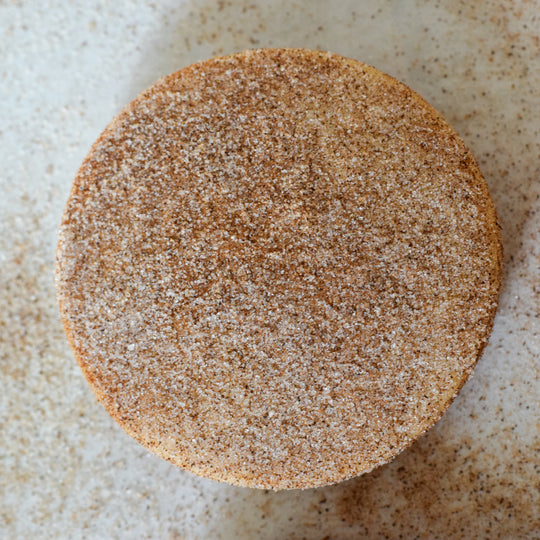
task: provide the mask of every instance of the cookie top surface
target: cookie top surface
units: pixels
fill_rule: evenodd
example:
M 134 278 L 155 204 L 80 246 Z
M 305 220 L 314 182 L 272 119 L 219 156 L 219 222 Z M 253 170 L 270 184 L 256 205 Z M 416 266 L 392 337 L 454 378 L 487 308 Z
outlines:
M 296 49 L 263 49 L 201 62 L 162 79 L 127 106 L 97 140 L 77 174 L 61 224 L 57 256 L 56 280 L 63 325 L 85 376 L 111 415 L 140 443 L 175 464 L 203 476 L 245 486 L 279 489 L 313 487 L 345 480 L 390 460 L 438 420 L 469 376 L 490 334 L 500 285 L 501 245 L 495 210 L 476 163 L 460 139 L 436 111 L 405 85 L 365 64 L 328 53 Z

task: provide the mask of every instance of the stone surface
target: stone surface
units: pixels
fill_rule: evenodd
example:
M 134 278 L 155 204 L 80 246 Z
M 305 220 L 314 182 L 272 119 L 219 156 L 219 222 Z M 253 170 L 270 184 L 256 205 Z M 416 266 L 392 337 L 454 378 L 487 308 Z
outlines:
M 158 4 L 121 0 L 114 2 L 0 1 L 0 267 L 0 536 L 8 538 L 339 538 L 535 538 L 540 536 L 540 373 L 540 39 L 539 1 L 494 2 L 418 1 L 389 2 L 325 1 L 163 1 Z M 64 338 L 54 297 L 53 268 L 57 227 L 76 169 L 99 133 L 121 107 L 160 76 L 212 55 L 265 46 L 299 46 L 329 50 L 367 62 L 407 83 L 446 116 L 477 157 L 496 204 L 502 222 L 505 253 L 505 282 L 492 338 L 473 376 L 439 424 L 395 461 L 369 474 L 336 486 L 314 490 L 273 493 L 236 488 L 197 478 L 149 454 L 123 433 L 93 397 Z

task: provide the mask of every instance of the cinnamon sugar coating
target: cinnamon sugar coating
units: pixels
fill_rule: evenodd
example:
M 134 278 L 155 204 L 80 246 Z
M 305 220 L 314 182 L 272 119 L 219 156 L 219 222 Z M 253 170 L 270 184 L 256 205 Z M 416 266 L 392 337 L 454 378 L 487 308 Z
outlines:
M 370 66 L 332 54 L 296 49 L 264 49 L 208 60 L 163 78 L 127 106 L 98 139 L 79 170 L 62 220 L 57 255 L 57 289 L 64 326 L 81 368 L 100 400 L 127 432 L 152 451 L 193 473 L 239 485 L 273 489 L 314 487 L 344 480 L 389 461 L 438 420 L 469 376 L 489 336 L 495 313 L 501 276 L 501 243 L 495 211 L 484 181 L 470 152 L 441 116 L 409 88 Z

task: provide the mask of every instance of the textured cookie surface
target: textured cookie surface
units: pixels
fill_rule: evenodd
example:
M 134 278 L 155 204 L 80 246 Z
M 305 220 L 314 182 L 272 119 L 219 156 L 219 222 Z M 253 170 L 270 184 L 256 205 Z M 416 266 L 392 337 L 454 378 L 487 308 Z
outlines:
M 85 376 L 111 415 L 143 445 L 179 466 L 204 476 L 240 485 L 278 489 L 325 485 L 365 472 L 391 459 L 439 419 L 472 371 L 491 330 L 500 283 L 501 246 L 495 211 L 485 184 L 471 154 L 448 124 L 412 90 L 369 66 L 339 56 L 311 51 L 268 49 L 208 60 L 166 77 L 133 101 L 102 134 L 79 170 L 63 217 L 57 254 L 57 288 L 64 327 Z

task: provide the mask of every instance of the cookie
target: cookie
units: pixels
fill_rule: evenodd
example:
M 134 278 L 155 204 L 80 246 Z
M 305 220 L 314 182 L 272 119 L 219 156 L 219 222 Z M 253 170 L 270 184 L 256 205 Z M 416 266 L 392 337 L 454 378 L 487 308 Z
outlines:
M 491 332 L 501 281 L 501 241 L 495 209 L 476 162 L 457 134 L 431 106 L 405 85 L 370 66 L 333 54 L 301 49 L 262 49 L 203 61 L 163 78 L 129 104 L 101 134 L 77 173 L 60 227 L 56 272 L 58 299 L 66 334 L 87 381 L 113 418 L 142 445 L 178 466 L 202 476 L 243 486 L 272 489 L 307 488 L 343 481 L 389 461 L 438 421 L 471 373 Z

